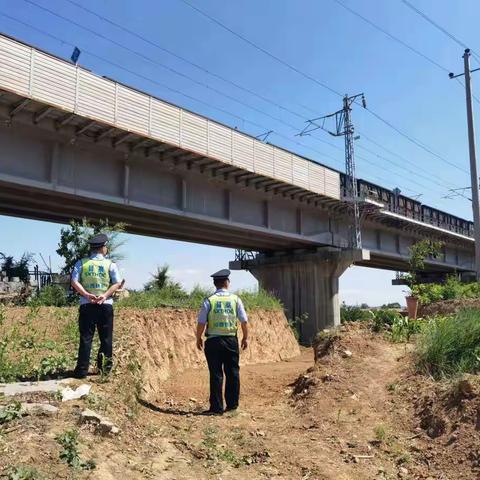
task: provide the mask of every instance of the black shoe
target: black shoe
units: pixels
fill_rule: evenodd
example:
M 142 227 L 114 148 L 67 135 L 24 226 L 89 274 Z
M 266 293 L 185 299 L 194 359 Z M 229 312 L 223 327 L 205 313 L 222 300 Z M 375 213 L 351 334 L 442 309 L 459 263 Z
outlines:
M 234 411 L 238 409 L 238 405 L 236 406 L 228 407 L 228 406 L 226 407 L 225 412 Z
M 219 416 L 223 415 L 224 412 L 221 410 L 212 410 L 210 409 L 203 412 L 202 415 L 207 416 Z
M 76 372 L 74 371 L 72 376 L 76 379 L 86 379 L 88 374 L 80 372 Z

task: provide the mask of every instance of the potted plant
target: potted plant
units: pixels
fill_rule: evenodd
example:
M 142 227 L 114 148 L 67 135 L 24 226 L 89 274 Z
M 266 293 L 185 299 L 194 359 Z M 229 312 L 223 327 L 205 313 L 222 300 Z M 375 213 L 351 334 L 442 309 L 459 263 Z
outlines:
M 425 261 L 427 257 L 435 258 L 439 255 L 443 244 L 441 242 L 425 239 L 413 244 L 409 249 L 409 271 L 405 278 L 410 289 L 410 295 L 406 296 L 407 309 L 408 317 L 414 319 L 417 317 L 418 305 L 418 288 L 419 284 L 418 279 L 418 272 L 424 270 L 425 266 Z

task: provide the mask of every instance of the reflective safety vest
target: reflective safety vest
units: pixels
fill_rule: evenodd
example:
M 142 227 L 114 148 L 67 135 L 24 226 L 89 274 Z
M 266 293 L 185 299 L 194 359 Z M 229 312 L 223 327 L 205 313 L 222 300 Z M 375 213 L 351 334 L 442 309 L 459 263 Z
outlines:
M 238 297 L 234 294 L 230 294 L 226 295 L 221 295 L 215 294 L 209 297 L 210 308 L 207 319 L 207 336 L 235 336 L 237 333 L 237 311 Z
M 87 292 L 94 295 L 101 295 L 107 292 L 111 284 L 110 272 L 111 260 L 105 259 L 94 259 L 86 258 L 82 260 L 82 265 L 80 278 L 80 282 Z

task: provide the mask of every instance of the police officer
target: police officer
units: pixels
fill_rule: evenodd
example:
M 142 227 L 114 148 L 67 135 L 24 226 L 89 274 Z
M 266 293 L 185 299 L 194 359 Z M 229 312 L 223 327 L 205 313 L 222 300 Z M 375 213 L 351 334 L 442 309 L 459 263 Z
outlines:
M 79 315 L 79 324 L 80 340 L 77 363 L 74 373 L 75 378 L 86 378 L 88 371 L 93 337 L 97 328 L 100 341 L 100 346 L 97 357 L 98 372 L 109 373 L 112 367 L 113 317 L 113 302 L 112 295 L 120 286 L 121 279 L 116 264 L 106 258 L 108 237 L 104 234 L 98 234 L 89 239 L 90 251 L 89 256 L 77 262 L 74 267 L 71 277 L 71 286 L 81 295 Z
M 239 358 L 239 346 L 237 336 L 237 324 L 240 320 L 243 334 L 241 345 L 242 349 L 246 349 L 248 345 L 248 319 L 241 299 L 236 295 L 229 292 L 230 280 L 229 281 L 230 272 L 227 268 L 211 275 L 216 289 L 215 293 L 204 300 L 198 318 L 196 337 L 197 347 L 200 351 L 204 348 L 210 374 L 210 407 L 206 414 L 213 415 L 222 415 L 224 411 L 223 395 L 222 391 L 224 372 L 226 377 L 225 392 L 226 411 L 234 410 L 238 408 L 240 389 Z M 203 334 L 206 330 L 207 338 L 203 346 Z

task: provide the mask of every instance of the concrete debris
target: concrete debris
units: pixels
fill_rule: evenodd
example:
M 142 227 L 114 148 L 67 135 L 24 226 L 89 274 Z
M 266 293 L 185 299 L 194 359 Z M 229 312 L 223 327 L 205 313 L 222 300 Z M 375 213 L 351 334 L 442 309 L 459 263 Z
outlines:
M 68 387 L 61 391 L 62 396 L 62 402 L 78 399 L 82 398 L 88 395 L 91 389 L 91 385 L 85 384 L 81 384 L 78 388 L 74 390 L 69 387 Z
M 102 435 L 110 434 L 115 435 L 120 434 L 120 429 L 109 420 L 101 415 L 89 409 L 86 409 L 80 413 L 80 419 L 81 423 L 90 423 L 96 425 L 95 432 Z
M 56 380 L 51 380 L 35 382 L 18 382 L 6 384 L 0 384 L 0 393 L 7 397 L 12 396 L 20 395 L 28 393 L 54 393 L 63 390 L 67 384 L 71 383 L 75 379 L 68 379 Z
M 23 412 L 28 415 L 44 415 L 49 416 L 54 415 L 58 413 L 59 409 L 53 405 L 46 403 L 22 403 L 21 406 Z

